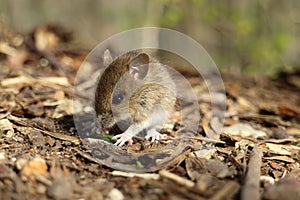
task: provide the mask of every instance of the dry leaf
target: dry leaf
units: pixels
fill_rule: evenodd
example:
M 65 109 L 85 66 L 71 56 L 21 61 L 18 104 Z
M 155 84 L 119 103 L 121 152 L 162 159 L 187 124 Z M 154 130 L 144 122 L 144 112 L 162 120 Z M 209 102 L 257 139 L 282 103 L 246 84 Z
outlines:
M 247 137 L 260 138 L 266 137 L 266 133 L 262 131 L 254 129 L 249 125 L 247 124 L 238 123 L 228 127 L 224 127 L 223 132 L 227 134 L 235 135 L 239 135 L 243 137 Z
M 269 143 L 266 143 L 266 145 L 269 149 L 271 153 L 277 154 L 280 155 L 284 155 L 291 156 L 293 151 L 294 152 L 297 151 L 297 152 L 300 151 L 300 147 L 292 145 L 285 145 Z
M 69 99 L 65 99 L 57 102 L 59 103 L 59 104 L 56 108 L 52 116 L 54 118 L 58 118 L 62 117 L 66 115 L 71 115 L 73 112 L 73 101 Z

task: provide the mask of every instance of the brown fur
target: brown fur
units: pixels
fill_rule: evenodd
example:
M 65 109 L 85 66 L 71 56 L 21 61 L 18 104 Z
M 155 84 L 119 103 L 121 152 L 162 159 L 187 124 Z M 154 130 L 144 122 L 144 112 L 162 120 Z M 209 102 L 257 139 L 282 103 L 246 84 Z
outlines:
M 172 90 L 175 90 L 175 86 L 171 78 L 165 68 L 154 59 L 150 57 L 149 68 L 148 74 L 146 76 L 143 80 L 135 80 L 128 75 L 131 60 L 137 56 L 140 52 L 138 51 L 132 51 L 117 58 L 108 66 L 102 75 L 98 83 L 95 96 L 95 108 L 97 116 L 102 127 L 107 128 L 111 127 L 117 121 L 131 118 L 134 123 L 139 123 L 146 120 L 149 118 L 154 106 L 159 105 L 168 112 L 171 111 L 176 101 L 175 94 Z M 127 94 L 120 104 L 115 105 L 112 108 L 112 96 L 116 94 L 124 92 Z

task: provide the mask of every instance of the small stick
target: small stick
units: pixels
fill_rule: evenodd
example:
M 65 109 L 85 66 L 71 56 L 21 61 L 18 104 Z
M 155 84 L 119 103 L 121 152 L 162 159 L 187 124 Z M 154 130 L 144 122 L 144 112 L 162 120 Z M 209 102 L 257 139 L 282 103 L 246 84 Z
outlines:
M 71 142 L 75 144 L 76 145 L 80 144 L 81 140 L 78 137 L 72 136 L 67 135 L 55 132 L 52 132 L 44 130 L 43 128 L 36 125 L 33 125 L 24 120 L 21 119 L 12 115 L 10 115 L 7 117 L 10 121 L 11 120 L 18 123 L 19 124 L 25 126 L 30 127 L 43 133 L 55 138 L 62 140 Z
M 7 111 L 5 114 L 1 115 L 0 116 L 0 120 L 10 115 L 12 111 L 14 108 L 14 106 L 11 106 Z
M 260 194 L 259 189 L 260 185 L 260 171 L 262 159 L 263 154 L 259 147 L 255 145 L 252 152 L 248 165 L 247 173 L 245 178 L 245 182 L 241 192 L 241 199 L 246 200 L 259 200 L 260 198 Z
M 176 182 L 181 185 L 186 186 L 188 188 L 194 187 L 195 183 L 191 181 L 177 175 L 166 170 L 161 170 L 160 172 L 159 170 L 159 175 L 163 177 L 167 178 Z
M 229 181 L 223 188 L 222 190 L 217 191 L 215 195 L 208 200 L 217 200 L 228 199 L 232 199 L 237 192 L 239 191 L 240 187 L 240 186 L 237 182 L 233 181 Z

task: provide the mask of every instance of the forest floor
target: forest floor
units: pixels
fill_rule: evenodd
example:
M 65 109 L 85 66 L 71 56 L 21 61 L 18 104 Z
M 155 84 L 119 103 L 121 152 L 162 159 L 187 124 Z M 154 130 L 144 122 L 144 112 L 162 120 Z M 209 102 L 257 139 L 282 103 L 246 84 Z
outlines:
M 68 47 L 68 34 L 46 26 L 34 31 L 32 35 L 24 36 L 7 29 L 0 39 L 0 199 L 155 199 L 300 199 L 300 72 L 280 73 L 277 78 L 236 76 L 226 74 L 222 76 L 226 90 L 226 110 L 223 130 L 218 141 L 215 141 L 208 154 L 202 155 L 200 150 L 205 141 L 206 132 L 209 126 L 207 119 L 211 104 L 203 90 L 204 86 L 198 83 L 191 74 L 188 78 L 196 91 L 204 92 L 199 102 L 202 117 L 199 130 L 189 144 L 185 142 L 183 147 L 171 161 L 150 172 L 139 173 L 126 168 L 110 166 L 110 162 L 102 162 L 91 154 L 91 150 L 79 136 L 73 121 L 73 86 L 77 71 L 89 52 Z M 136 139 L 132 147 L 117 148 L 113 145 L 117 152 L 134 153 L 145 153 L 158 151 L 176 136 L 176 130 L 172 128 L 166 130 L 168 138 L 158 143 L 153 144 L 148 141 Z M 136 161 L 137 166 L 143 168 L 145 164 Z M 109 145 L 113 143 L 105 141 Z

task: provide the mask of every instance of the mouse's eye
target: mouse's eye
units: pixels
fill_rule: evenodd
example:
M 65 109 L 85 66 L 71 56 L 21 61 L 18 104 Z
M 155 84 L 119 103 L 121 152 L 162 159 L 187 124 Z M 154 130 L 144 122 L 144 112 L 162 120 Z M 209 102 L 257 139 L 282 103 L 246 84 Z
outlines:
M 113 104 L 118 104 L 122 102 L 124 98 L 125 94 L 126 93 L 119 93 L 121 94 L 117 94 L 113 96 L 112 101 Z

